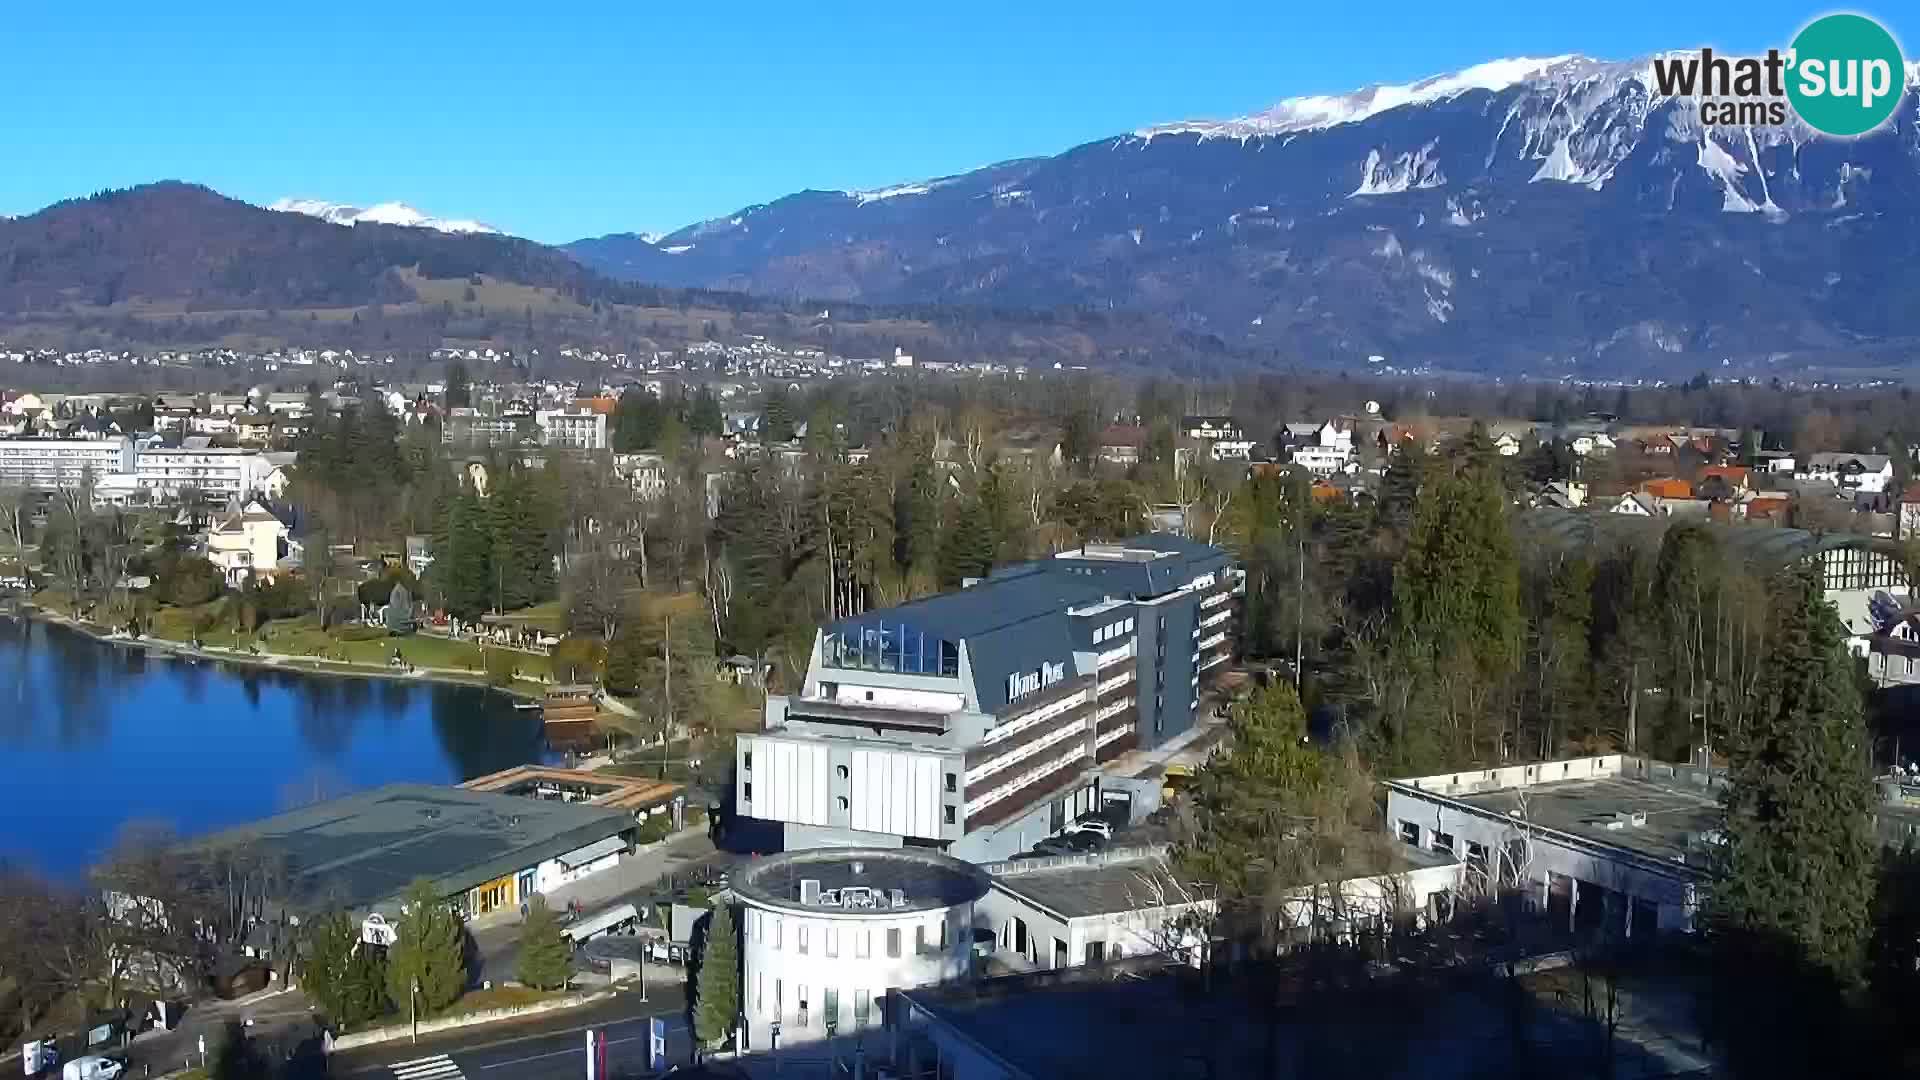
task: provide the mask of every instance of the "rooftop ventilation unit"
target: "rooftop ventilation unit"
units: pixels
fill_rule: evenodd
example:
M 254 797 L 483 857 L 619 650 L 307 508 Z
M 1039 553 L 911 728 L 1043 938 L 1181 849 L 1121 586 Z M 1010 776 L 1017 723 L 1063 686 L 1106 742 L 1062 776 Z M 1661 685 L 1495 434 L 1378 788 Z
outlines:
M 894 908 L 901 908 L 906 906 L 906 899 L 903 890 L 899 888 L 891 888 L 888 894 L 890 906 Z
M 820 882 L 816 879 L 802 879 L 799 884 L 799 895 L 801 904 L 814 905 L 820 902 L 821 894 Z

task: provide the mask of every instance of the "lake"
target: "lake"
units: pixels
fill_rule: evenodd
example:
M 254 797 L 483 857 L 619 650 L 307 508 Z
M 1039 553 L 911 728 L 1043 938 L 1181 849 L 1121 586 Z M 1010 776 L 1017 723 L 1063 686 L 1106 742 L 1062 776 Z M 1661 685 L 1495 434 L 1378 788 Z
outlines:
M 315 800 L 393 782 L 451 783 L 548 756 L 539 713 L 513 709 L 511 697 L 481 688 L 379 679 L 299 674 L 207 661 L 196 663 L 99 642 L 63 627 L 0 618 L 0 859 L 61 877 L 75 876 L 109 850 L 123 824 L 158 822 L 186 836 L 234 825 Z

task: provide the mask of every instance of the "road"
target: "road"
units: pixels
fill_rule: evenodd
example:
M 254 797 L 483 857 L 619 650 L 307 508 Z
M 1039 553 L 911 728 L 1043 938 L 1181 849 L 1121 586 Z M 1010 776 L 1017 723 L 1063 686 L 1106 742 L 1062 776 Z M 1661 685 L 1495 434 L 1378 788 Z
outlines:
M 523 1022 L 488 1024 L 422 1037 L 417 1044 L 403 1040 L 337 1053 L 330 1061 L 329 1075 L 337 1080 L 576 1080 L 585 1075 L 585 1031 L 603 1031 L 607 1037 L 609 1073 L 612 1077 L 651 1075 L 646 1062 L 651 1018 L 661 1017 L 667 1029 L 667 1063 L 687 1064 L 691 1057 L 691 1041 L 681 987 L 653 987 L 643 1003 L 637 993 L 623 992 L 608 1002 L 546 1015 Z

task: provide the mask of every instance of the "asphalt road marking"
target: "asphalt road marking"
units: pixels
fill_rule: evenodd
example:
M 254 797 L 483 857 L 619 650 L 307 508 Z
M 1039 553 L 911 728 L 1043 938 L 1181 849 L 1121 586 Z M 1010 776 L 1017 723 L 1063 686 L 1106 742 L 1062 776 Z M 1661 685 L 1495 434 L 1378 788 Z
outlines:
M 394 1063 L 390 1067 L 397 1080 L 465 1080 L 462 1071 L 446 1054 L 404 1062 Z

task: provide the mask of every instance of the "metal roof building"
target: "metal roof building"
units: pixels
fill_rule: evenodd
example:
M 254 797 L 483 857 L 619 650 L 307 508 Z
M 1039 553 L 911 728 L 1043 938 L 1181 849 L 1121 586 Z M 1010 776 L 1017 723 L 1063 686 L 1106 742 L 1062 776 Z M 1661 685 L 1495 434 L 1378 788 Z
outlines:
M 286 881 L 285 904 L 291 912 L 392 910 L 414 879 L 429 879 L 440 895 L 456 899 L 471 913 L 513 907 L 533 893 L 608 864 L 627 848 L 634 821 L 628 813 L 588 805 L 421 784 L 396 784 L 307 806 L 214 835 L 204 842 L 214 845 L 246 845 L 283 862 Z
M 786 847 L 929 841 L 974 862 L 1005 858 L 1042 838 L 1073 816 L 1103 807 L 1097 768 L 1136 748 L 1153 748 L 1193 727 L 1202 689 L 1224 671 L 1231 653 L 1240 576 L 1226 551 L 1169 534 L 1152 534 L 1110 544 L 1093 544 L 1003 569 L 961 589 L 829 623 L 818 632 L 798 694 L 768 698 L 765 733 L 739 739 L 737 803 L 743 816 L 781 824 Z

